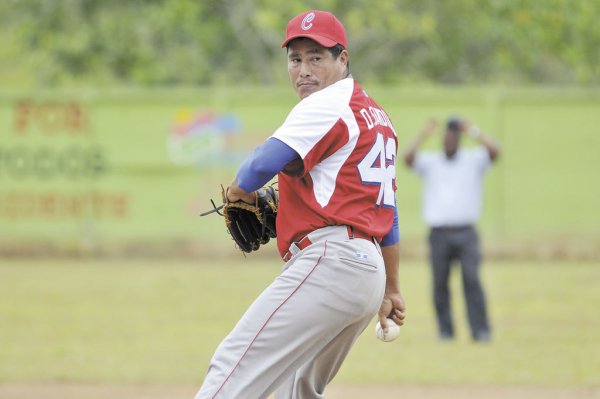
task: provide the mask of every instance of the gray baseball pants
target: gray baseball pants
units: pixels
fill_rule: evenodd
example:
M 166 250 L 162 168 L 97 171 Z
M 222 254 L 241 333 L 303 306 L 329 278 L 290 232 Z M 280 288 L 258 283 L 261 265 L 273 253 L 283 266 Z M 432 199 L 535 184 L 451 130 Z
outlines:
M 312 244 L 301 251 L 292 245 L 291 251 L 296 253 L 284 266 L 282 273 L 265 289 L 248 309 L 231 332 L 219 345 L 211 361 L 204 382 L 195 399 L 257 399 L 266 398 L 275 391 L 275 399 L 311 399 L 324 398 L 325 387 L 335 376 L 353 344 L 379 309 L 383 298 L 386 277 L 384 263 L 379 246 L 371 241 L 359 238 L 349 238 L 346 226 L 331 226 L 316 230 L 308 235 Z

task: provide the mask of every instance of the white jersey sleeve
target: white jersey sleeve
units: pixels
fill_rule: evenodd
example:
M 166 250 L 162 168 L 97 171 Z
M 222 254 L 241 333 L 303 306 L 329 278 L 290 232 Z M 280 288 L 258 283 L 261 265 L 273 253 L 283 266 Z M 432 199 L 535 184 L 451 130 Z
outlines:
M 354 86 L 354 79 L 348 78 L 339 81 L 306 97 L 294 107 L 280 128 L 271 136 L 278 139 L 294 149 L 303 160 L 311 150 L 332 128 L 340 119 L 348 108 Z

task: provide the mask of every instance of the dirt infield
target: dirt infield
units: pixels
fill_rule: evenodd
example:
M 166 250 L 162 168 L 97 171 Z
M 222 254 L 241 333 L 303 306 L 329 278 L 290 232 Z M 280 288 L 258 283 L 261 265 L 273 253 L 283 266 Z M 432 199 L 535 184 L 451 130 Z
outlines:
M 600 399 L 600 388 L 555 388 L 533 387 L 501 387 L 479 386 L 416 386 L 394 385 L 333 385 L 327 390 L 327 399 L 362 399 L 391 398 L 414 399 L 567 399 Z M 30 399 L 34 398 L 59 399 L 160 399 L 193 398 L 197 390 L 197 386 L 187 385 L 97 385 L 71 384 L 38 384 L 34 385 L 20 384 L 1 384 L 0 389 L 0 399 Z

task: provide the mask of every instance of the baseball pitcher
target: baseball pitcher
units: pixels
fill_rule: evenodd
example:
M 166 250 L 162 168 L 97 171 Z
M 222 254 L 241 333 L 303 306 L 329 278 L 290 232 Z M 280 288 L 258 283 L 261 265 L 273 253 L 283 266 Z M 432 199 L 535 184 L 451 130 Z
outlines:
M 301 100 L 291 111 L 281 126 L 243 162 L 235 178 L 223 192 L 224 213 L 228 229 L 239 247 L 246 252 L 256 251 L 271 238 L 276 238 L 279 252 L 285 264 L 281 273 L 259 296 L 216 350 L 196 399 L 266 398 L 274 392 L 276 399 L 301 399 L 324 398 L 325 387 L 335 376 L 354 342 L 376 314 L 385 331 L 392 322 L 402 326 L 405 315 L 405 304 L 400 292 L 398 279 L 399 233 L 395 196 L 397 137 L 388 115 L 351 76 L 345 27 L 332 13 L 312 10 L 298 15 L 289 21 L 283 46 L 287 52 L 287 63 L 291 84 Z M 278 174 L 278 191 L 270 186 L 263 186 Z

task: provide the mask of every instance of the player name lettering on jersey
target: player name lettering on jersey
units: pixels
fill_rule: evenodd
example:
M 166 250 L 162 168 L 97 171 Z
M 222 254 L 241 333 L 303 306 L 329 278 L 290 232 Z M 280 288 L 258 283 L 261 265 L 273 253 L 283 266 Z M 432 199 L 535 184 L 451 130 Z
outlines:
M 394 130 L 391 122 L 387 114 L 382 110 L 378 108 L 370 106 L 368 109 L 362 108 L 360 112 L 367 124 L 369 130 L 376 126 L 381 126 L 388 127 L 393 130 Z

